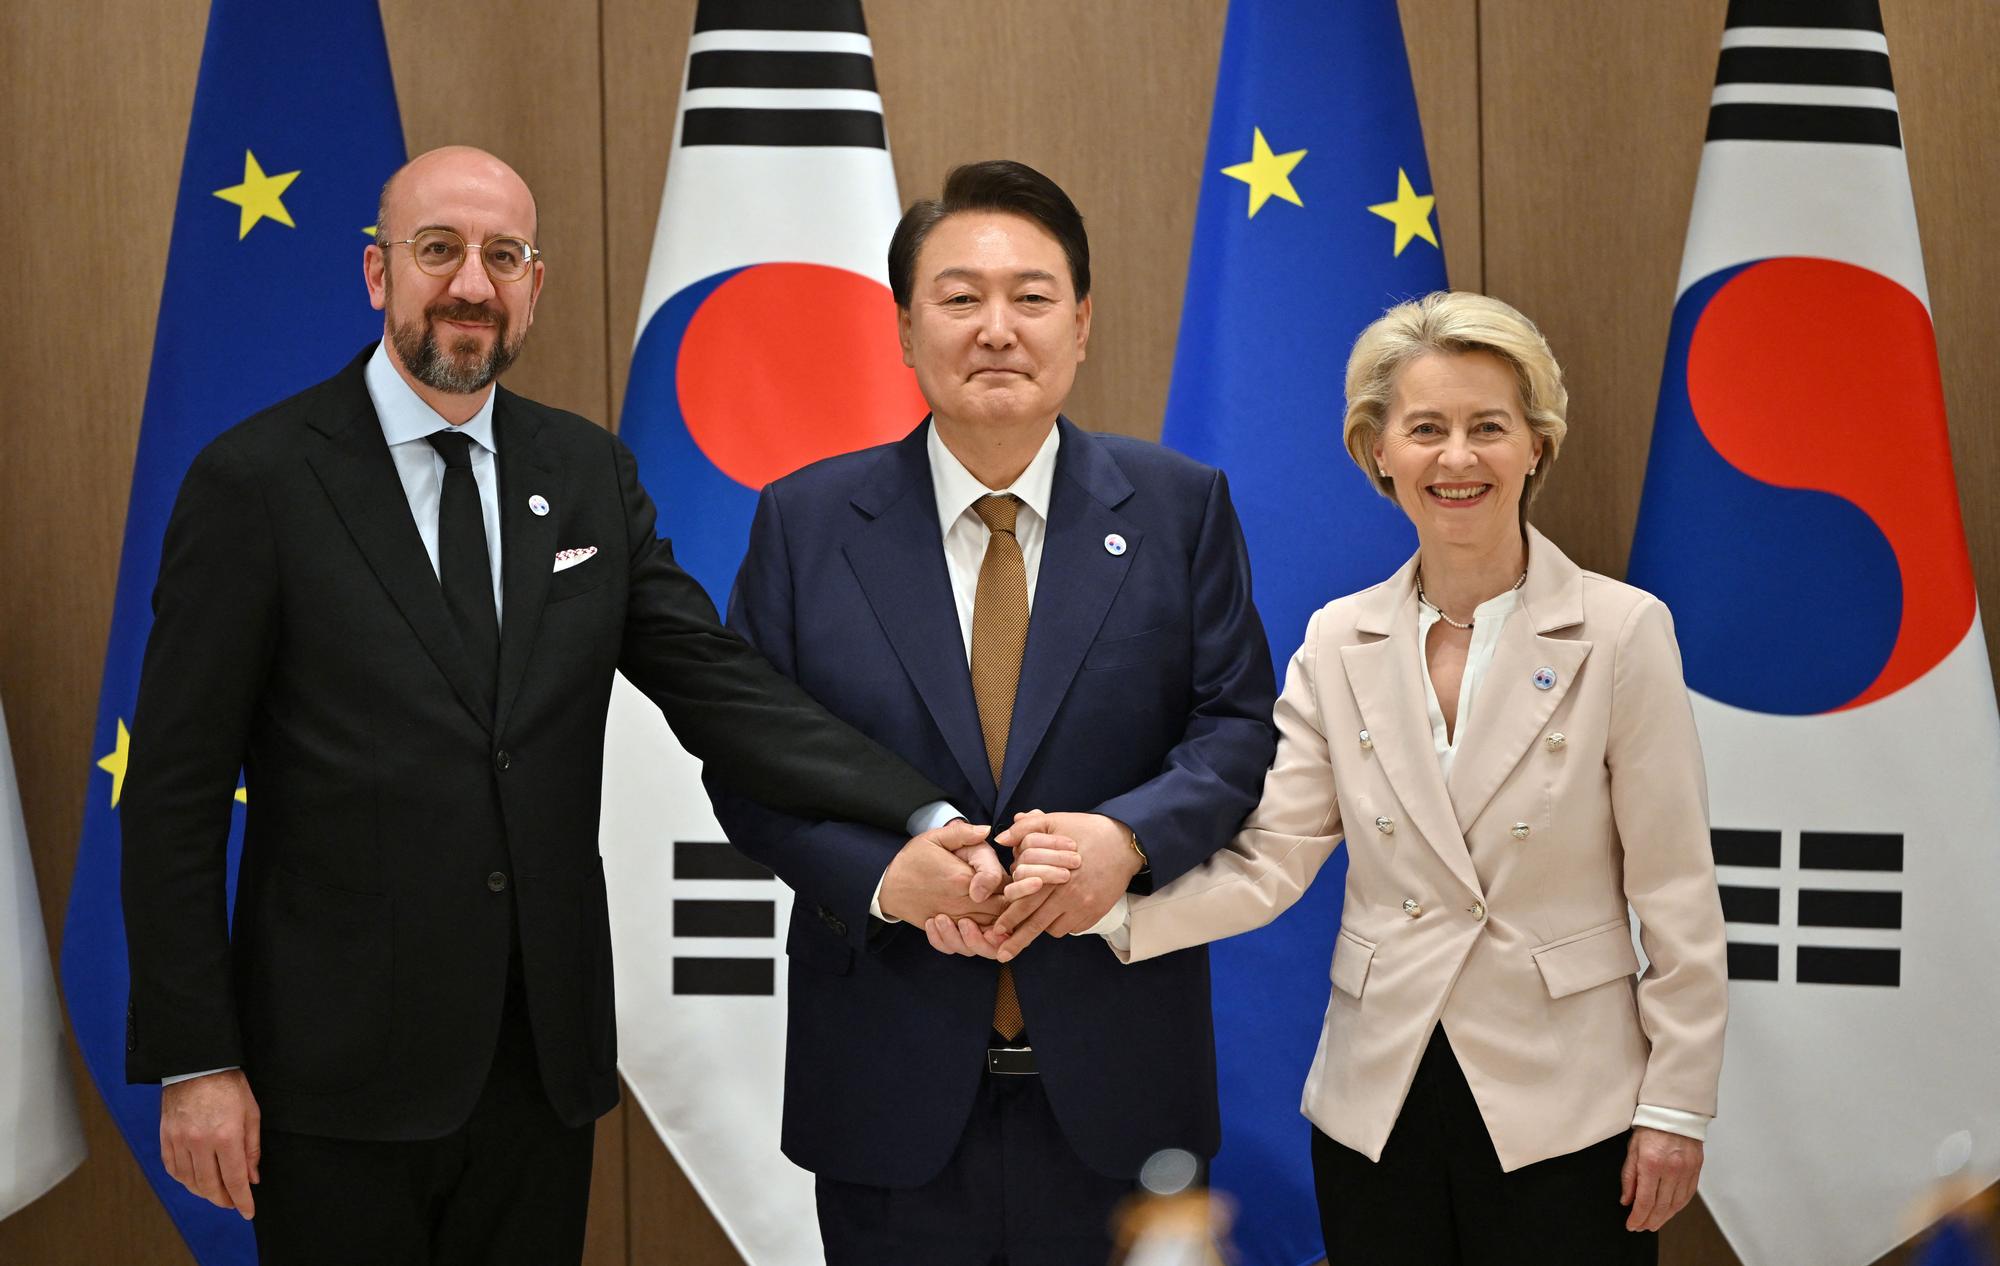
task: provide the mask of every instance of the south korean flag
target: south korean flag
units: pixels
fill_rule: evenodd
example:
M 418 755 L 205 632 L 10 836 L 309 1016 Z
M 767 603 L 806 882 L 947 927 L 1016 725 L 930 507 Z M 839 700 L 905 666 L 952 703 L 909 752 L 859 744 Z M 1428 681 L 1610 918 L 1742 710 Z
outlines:
M 741 560 L 759 489 L 813 460 L 905 436 L 926 411 L 901 355 L 884 257 L 900 212 L 869 40 L 859 0 L 701 0 L 697 11 L 619 433 L 634 451 L 678 561 L 723 605 Z M 621 1071 L 655 1127 L 750 1266 L 803 1266 L 821 1261 L 810 1176 L 779 1154 L 785 1018 L 779 930 L 787 925 L 792 893 L 725 843 L 699 780 L 699 765 L 678 746 L 657 709 L 621 677 L 614 692 L 606 756 L 602 846 L 615 952 Z
M 1728 929 L 1731 1010 L 1719 1116 L 1711 1128 L 1700 1193 L 1747 1266 L 1871 1263 L 1909 1233 L 1912 1210 L 1947 1176 L 1982 1187 L 2000 1176 L 2000 1098 L 1993 1081 L 2000 1036 L 2000 926 L 1991 909 L 2000 885 L 2000 724 L 1961 518 L 1900 117 L 1877 0 L 1731 0 L 1685 252 L 1629 577 L 1673 609 L 1709 771 L 1714 848 Z

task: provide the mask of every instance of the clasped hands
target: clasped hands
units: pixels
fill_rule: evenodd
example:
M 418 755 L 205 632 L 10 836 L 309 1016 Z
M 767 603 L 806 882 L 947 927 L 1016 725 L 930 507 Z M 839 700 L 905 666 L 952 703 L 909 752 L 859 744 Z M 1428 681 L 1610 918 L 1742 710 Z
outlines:
M 884 878 L 880 900 L 885 915 L 922 926 L 931 945 L 940 952 L 1010 961 L 1040 934 L 1059 936 L 1086 932 L 1105 916 L 1143 865 L 1129 829 L 1111 817 L 1087 813 L 1047 813 L 1037 810 L 1015 815 L 1015 821 L 993 841 L 1015 851 L 1012 871 L 1003 868 L 984 828 L 958 821 L 910 839 L 892 862 Z

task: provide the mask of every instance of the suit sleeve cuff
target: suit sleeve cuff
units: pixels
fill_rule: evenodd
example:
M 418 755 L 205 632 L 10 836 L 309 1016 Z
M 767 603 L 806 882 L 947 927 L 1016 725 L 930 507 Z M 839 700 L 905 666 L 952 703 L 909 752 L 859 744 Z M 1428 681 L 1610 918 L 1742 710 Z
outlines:
M 235 1070 L 241 1066 L 227 1066 L 199 1072 L 169 1076 L 161 1078 L 161 1083 L 163 1087 L 223 1072 Z
M 1705 1140 L 1705 1131 L 1712 1118 L 1702 1114 L 1684 1110 L 1641 1104 L 1636 1109 L 1632 1123 L 1633 1127 L 1645 1127 L 1681 1135 L 1700 1141 Z

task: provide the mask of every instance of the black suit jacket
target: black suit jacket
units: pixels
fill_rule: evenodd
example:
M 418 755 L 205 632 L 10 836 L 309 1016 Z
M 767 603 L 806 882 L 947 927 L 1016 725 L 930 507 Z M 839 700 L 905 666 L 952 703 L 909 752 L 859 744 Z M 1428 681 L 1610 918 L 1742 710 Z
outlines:
M 500 390 L 494 412 L 500 483 L 504 604 L 497 690 L 472 677 L 363 381 L 368 350 L 339 375 L 234 427 L 204 449 L 188 472 L 166 534 L 122 804 L 124 903 L 132 971 L 127 1076 L 136 1081 L 241 1064 L 271 1128 L 349 1138 L 425 1138 L 449 1132 L 469 1116 L 495 1046 L 514 928 L 546 1091 L 564 1121 L 584 1123 L 617 1102 L 611 954 L 598 833 L 605 718 L 615 669 L 655 700 L 684 744 L 726 784 L 806 816 L 852 818 L 893 831 L 940 790 L 827 714 L 720 623 L 705 593 L 674 563 L 626 446 L 589 422 Z M 247 819 L 232 937 L 224 914 L 226 838 L 239 768 L 247 783 Z M 593 546 L 595 557 L 553 573 L 557 550 Z M 552 507 L 540 517 L 528 508 L 537 493 Z

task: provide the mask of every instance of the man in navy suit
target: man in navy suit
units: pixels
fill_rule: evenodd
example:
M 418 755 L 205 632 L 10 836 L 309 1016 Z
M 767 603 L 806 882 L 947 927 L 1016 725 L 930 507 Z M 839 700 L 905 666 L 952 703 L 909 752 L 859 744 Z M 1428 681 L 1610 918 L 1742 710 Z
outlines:
M 792 819 L 712 789 L 730 838 L 793 886 L 784 1152 L 817 1175 L 820 1226 L 832 1266 L 1032 1266 L 1104 1261 L 1110 1214 L 1150 1153 L 1173 1146 L 1207 1157 L 1219 1141 L 1206 955 L 1198 949 L 1123 968 L 1091 929 L 1124 893 L 1171 881 L 1224 843 L 1256 800 L 1274 749 L 1272 671 L 1252 593 L 1245 547 L 1222 474 L 1151 443 L 1085 432 L 1060 415 L 1087 345 L 1091 314 L 1087 237 L 1071 200 L 1045 176 L 1015 162 L 984 162 L 953 171 L 940 198 L 912 205 L 890 244 L 890 271 L 905 355 L 933 412 L 904 441 L 821 462 L 769 486 L 761 498 L 729 622 L 832 711 L 933 778 L 973 822 L 1004 823 L 1018 810 L 1053 809 L 1078 868 L 1028 899 L 1049 902 L 1050 938 L 1003 968 L 980 930 L 1002 907 L 970 901 L 967 866 L 923 836 L 909 841 L 876 827 Z

